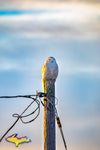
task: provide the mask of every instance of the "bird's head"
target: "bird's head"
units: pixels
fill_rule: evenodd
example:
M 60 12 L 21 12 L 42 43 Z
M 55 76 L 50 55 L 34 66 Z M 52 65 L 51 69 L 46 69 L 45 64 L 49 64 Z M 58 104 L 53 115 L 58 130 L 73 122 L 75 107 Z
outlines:
M 46 60 L 46 62 L 53 63 L 55 62 L 56 64 L 56 61 L 54 57 L 48 57 Z

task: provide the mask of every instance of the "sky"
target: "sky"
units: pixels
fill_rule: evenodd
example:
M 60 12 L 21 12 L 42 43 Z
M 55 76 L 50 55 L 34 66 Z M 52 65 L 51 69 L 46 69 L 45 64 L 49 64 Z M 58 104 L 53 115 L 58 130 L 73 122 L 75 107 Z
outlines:
M 55 85 L 55 94 L 58 99 L 57 109 L 61 120 L 65 138 L 68 146 L 68 150 L 99 150 L 100 148 L 100 77 L 100 0 L 56 0 L 52 1 L 46 0 L 22 0 L 18 1 L 12 0 L 0 0 L 0 71 L 0 96 L 10 95 L 17 95 L 36 94 L 36 91 L 43 92 L 41 69 L 47 57 L 51 56 L 55 57 L 59 67 L 59 73 Z M 43 150 L 43 107 L 41 106 L 39 117 L 31 124 L 23 125 L 20 120 L 16 125 L 7 135 L 8 136 L 17 133 L 20 137 L 25 136 L 31 138 L 32 142 L 19 145 L 18 150 Z M 0 99 L 0 138 L 5 133 L 8 128 L 12 125 L 15 120 L 12 116 L 13 113 L 21 113 L 30 102 L 28 99 Z M 56 144 L 57 150 L 64 149 L 63 142 L 59 130 L 56 125 Z M 16 149 L 15 145 L 7 142 L 4 139 L 0 144 L 0 150 L 14 150 Z M 30 113 L 33 109 L 33 105 L 29 111 Z

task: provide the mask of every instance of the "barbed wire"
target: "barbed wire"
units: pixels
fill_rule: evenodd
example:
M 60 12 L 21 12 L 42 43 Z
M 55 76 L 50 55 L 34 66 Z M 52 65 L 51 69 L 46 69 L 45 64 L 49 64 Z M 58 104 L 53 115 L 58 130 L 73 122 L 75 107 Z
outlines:
M 56 108 L 52 102 L 47 98 L 47 101 L 52 105 L 55 110 L 55 115 L 58 127 L 59 127 L 60 131 L 63 141 L 65 149 L 67 150 L 67 147 L 65 139 L 62 128 L 62 123 L 61 125 L 60 117 L 58 115 L 57 109 Z
M 49 110 L 50 109 L 46 107 L 48 106 L 45 106 L 42 100 L 41 99 L 41 98 L 46 97 L 46 99 L 53 107 L 55 111 L 55 116 L 58 126 L 60 130 L 60 131 L 63 141 L 65 149 L 67 150 L 67 147 L 63 132 L 62 127 L 62 125 L 59 117 L 58 114 L 57 110 L 53 103 L 50 101 L 48 97 L 54 97 L 57 101 L 58 104 L 58 99 L 52 95 L 48 95 L 47 93 L 40 92 L 36 92 L 36 95 L 25 95 L 9 96 L 0 96 L 0 100 L 2 97 L 2 99 L 19 98 L 27 98 L 32 99 L 32 101 L 24 110 L 20 115 L 16 113 L 15 112 L 12 116 L 17 118 L 13 124 L 4 134 L 1 138 L 0 141 L 0 143 L 7 134 L 15 125 L 18 121 L 20 119 L 22 123 L 26 124 L 29 123 L 33 122 L 39 115 L 40 111 L 40 103 Z M 34 109 L 34 111 L 26 115 L 23 115 L 34 102 L 35 102 L 37 107 Z M 35 117 L 31 120 L 27 121 L 28 122 L 23 121 L 23 118 L 33 115 L 35 113 L 36 113 L 37 110 L 37 113 Z M 39 97 L 39 101 L 38 99 Z

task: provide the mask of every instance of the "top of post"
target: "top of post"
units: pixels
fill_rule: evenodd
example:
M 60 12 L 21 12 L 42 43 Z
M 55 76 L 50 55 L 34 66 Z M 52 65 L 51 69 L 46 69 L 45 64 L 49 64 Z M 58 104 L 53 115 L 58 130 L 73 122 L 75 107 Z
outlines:
M 56 62 L 56 59 L 53 57 L 48 57 L 45 62 L 43 66 L 42 67 L 42 80 L 52 80 L 56 81 L 56 79 L 58 75 L 58 66 Z

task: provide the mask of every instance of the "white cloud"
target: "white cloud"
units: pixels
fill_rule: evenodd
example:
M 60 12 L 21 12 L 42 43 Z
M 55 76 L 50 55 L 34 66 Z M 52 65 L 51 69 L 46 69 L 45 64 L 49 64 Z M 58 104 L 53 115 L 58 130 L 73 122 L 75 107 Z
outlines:
M 18 64 L 13 61 L 13 60 L 6 58 L 1 57 L 0 60 L 1 61 L 0 66 L 0 71 L 14 70 L 16 69 Z
M 52 1 L 46 0 L 36 0 L 38 1 L 32 0 L 24 0 L 24 3 L 23 0 L 16 0 L 18 1 L 14 0 L 2 0 L 4 1 L 0 1 L 0 8 L 3 9 L 38 9 L 36 8 L 41 9 L 46 9 L 50 8 L 51 9 L 55 9 L 55 8 L 57 9 L 66 8 L 67 4 L 68 6 L 70 2 L 73 6 L 73 3 L 80 4 L 78 3 L 84 4 L 84 3 L 88 4 L 88 2 L 90 2 L 89 4 L 94 3 L 92 4 L 96 4 L 97 2 L 97 6 L 99 4 L 100 0 L 50 0 Z
M 72 66 L 74 67 L 69 66 L 71 67 L 61 68 L 61 66 L 59 70 L 63 70 L 61 71 L 60 72 L 60 76 L 61 74 L 66 76 L 75 75 L 95 75 L 96 77 L 100 77 L 100 67 L 96 66 Z
M 75 5 L 77 4 L 72 5 L 70 4 L 64 9 L 53 10 L 43 11 L 45 12 L 34 14 L 36 13 L 26 14 L 28 13 L 19 15 L 0 16 L 0 20 L 1 30 L 2 34 L 3 32 L 6 33 L 13 34 L 20 36 L 30 37 L 30 38 L 38 36 L 41 37 L 53 37 L 51 36 L 58 37 L 70 38 L 79 39 L 96 39 L 100 37 L 100 28 L 99 24 L 100 24 L 99 18 L 100 12 L 99 5 L 98 7 L 94 5 Z
M 89 74 L 93 73 L 91 74 L 96 74 L 100 75 L 100 67 L 94 66 L 79 66 L 81 67 L 77 66 L 76 67 L 75 66 L 65 69 L 65 71 L 63 71 L 67 74 L 65 75 L 69 74 L 73 74 L 86 73 L 84 74 L 91 73 Z

